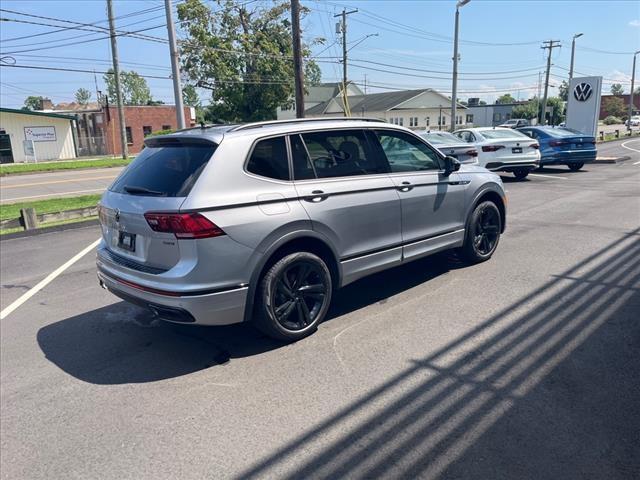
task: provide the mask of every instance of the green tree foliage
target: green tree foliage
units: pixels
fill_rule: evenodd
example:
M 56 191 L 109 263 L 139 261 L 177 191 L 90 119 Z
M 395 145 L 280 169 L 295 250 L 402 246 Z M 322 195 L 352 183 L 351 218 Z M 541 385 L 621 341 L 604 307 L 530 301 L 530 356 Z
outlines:
M 41 105 L 41 101 L 45 99 L 44 97 L 40 96 L 29 96 L 25 99 L 24 106 L 21 108 L 24 110 L 39 110 Z
M 511 94 L 507 93 L 498 98 L 496 101 L 496 104 L 505 104 L 514 103 L 517 101 L 516 100 Z
M 567 81 L 563 80 L 559 86 L 558 88 L 559 92 L 559 98 L 561 98 L 564 102 L 568 101 L 568 95 L 569 85 Z
M 75 99 L 78 104 L 82 105 L 86 105 L 88 104 L 90 100 L 92 95 L 90 91 L 84 88 L 79 88 L 75 93 Z
M 563 101 L 560 97 L 550 97 L 547 101 L 547 108 L 553 107 L 552 112 L 547 117 L 551 125 L 556 125 L 560 123 L 564 120 L 564 111 L 565 105 Z
M 182 92 L 183 98 L 183 102 L 185 106 L 196 107 L 200 106 L 201 102 L 198 94 L 195 87 L 190 84 L 188 84 L 183 87 Z
M 211 10 L 210 5 L 201 0 L 186 0 L 177 5 L 178 16 L 182 26 L 185 38 L 181 45 L 183 71 L 196 86 L 212 90 L 211 105 L 208 109 L 207 120 L 236 122 L 241 121 L 254 121 L 275 118 L 277 106 L 289 107 L 293 106 L 293 69 L 290 14 L 289 10 L 290 2 L 279 0 L 270 5 L 263 3 L 246 2 L 242 3 L 231 0 L 218 0 L 215 13 Z M 314 61 L 307 61 L 304 66 L 308 85 L 320 83 L 320 70 Z M 303 55 L 309 55 L 309 48 L 303 44 Z
M 121 71 L 120 74 L 123 102 L 124 105 L 145 105 L 152 104 L 154 101 L 151 95 L 150 90 L 145 79 L 134 71 Z M 116 98 L 115 75 L 113 75 L 113 69 L 109 69 L 103 78 L 107 87 L 107 93 L 110 104 L 116 104 Z
M 607 114 L 607 115 L 617 117 L 626 118 L 627 107 L 622 99 L 617 97 L 604 98 L 603 109 Z
M 530 120 L 538 116 L 538 104 L 537 99 L 535 99 L 523 104 L 515 106 L 512 111 L 512 118 L 522 118 Z
M 611 85 L 611 94 L 616 96 L 621 95 L 624 93 L 624 88 L 621 83 L 616 83 Z

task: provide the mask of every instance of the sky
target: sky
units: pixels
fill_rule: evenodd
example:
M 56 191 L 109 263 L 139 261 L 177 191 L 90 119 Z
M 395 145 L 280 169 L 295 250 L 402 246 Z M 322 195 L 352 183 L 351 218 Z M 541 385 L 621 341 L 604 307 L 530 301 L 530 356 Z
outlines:
M 560 82 L 568 77 L 573 34 L 584 33 L 576 40 L 575 75 L 600 75 L 604 77 L 603 90 L 607 93 L 612 83 L 619 82 L 629 91 L 634 51 L 640 50 L 640 0 L 472 0 L 460 9 L 460 52 L 458 98 L 479 97 L 490 102 L 505 92 L 523 100 L 536 94 L 546 63 L 546 51 L 540 48 L 544 40 L 559 40 L 562 46 L 553 50 L 550 77 L 550 94 L 555 95 Z M 451 78 L 455 0 L 353 0 L 343 1 L 299 0 L 310 11 L 302 22 L 304 42 L 324 37 L 324 42 L 313 46 L 312 51 L 322 69 L 322 81 L 341 80 L 342 66 L 337 60 L 342 48 L 337 38 L 334 15 L 344 8 L 359 10 L 348 16 L 349 78 L 369 93 L 412 88 L 433 88 L 448 95 L 451 91 Z M 29 14 L 107 27 L 106 0 L 1 0 L 0 8 L 0 64 L 15 61 L 15 66 L 34 66 L 103 72 L 111 66 L 110 42 L 105 34 L 65 28 L 71 24 L 21 15 Z M 116 29 L 143 30 L 148 39 L 117 37 L 121 68 L 154 78 L 147 78 L 153 97 L 173 104 L 168 45 L 163 0 L 115 0 Z M 106 91 L 101 73 L 94 73 L 28 69 L 2 66 L 0 70 L 0 106 L 19 109 L 29 94 L 50 97 L 54 103 L 73 101 L 75 90 L 81 87 L 94 91 Z M 203 103 L 208 104 L 208 92 L 200 91 Z M 24 22 L 51 23 L 55 27 Z M 255 4 L 256 0 L 237 0 Z

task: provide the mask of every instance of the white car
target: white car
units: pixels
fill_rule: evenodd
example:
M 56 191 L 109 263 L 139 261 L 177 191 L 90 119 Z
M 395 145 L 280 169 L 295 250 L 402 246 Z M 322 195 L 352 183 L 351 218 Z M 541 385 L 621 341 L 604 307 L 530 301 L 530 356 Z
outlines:
M 460 163 L 471 164 L 477 164 L 478 150 L 474 147 L 469 145 L 465 142 L 461 141 L 459 138 L 448 132 L 442 131 L 416 131 L 416 133 L 425 139 L 442 153 L 447 156 L 451 156 L 457 159 Z
M 478 164 L 492 171 L 513 173 L 517 179 L 524 179 L 533 170 L 539 167 L 540 160 L 539 143 L 535 140 L 514 129 L 497 127 L 486 127 L 482 128 L 471 128 L 458 130 L 454 132 L 457 137 L 466 142 L 475 146 L 478 151 Z
M 635 115 L 625 122 L 626 127 L 627 126 L 640 126 L 640 116 L 636 115 Z

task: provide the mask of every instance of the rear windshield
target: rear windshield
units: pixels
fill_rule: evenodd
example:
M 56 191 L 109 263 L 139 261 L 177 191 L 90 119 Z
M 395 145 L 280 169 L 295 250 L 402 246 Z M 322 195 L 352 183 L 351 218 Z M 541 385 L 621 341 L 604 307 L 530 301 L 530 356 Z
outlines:
M 562 128 L 545 129 L 544 131 L 552 136 L 559 137 L 573 137 L 577 135 L 585 135 L 578 131 L 566 127 Z
M 524 137 L 528 138 L 527 136 L 520 132 L 513 130 L 500 130 L 497 129 L 493 130 L 484 130 L 480 131 L 481 135 L 488 139 L 506 139 Z
M 117 179 L 111 187 L 112 192 L 146 196 L 181 197 L 187 196 L 198 177 L 215 151 L 215 145 L 203 144 L 173 144 L 159 147 L 146 147 Z
M 458 146 L 461 142 L 461 140 L 453 135 L 447 132 L 441 132 L 439 133 L 430 133 L 422 134 L 423 138 L 434 144 L 447 144 L 452 145 L 457 144 Z

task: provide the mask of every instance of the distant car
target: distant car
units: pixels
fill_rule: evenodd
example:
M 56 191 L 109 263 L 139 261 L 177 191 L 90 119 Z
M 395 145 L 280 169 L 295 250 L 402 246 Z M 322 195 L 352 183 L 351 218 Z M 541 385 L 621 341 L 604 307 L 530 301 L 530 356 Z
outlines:
M 524 179 L 533 170 L 539 167 L 540 154 L 538 142 L 517 130 L 498 127 L 486 127 L 482 128 L 472 128 L 455 131 L 454 135 L 466 142 L 475 146 L 478 150 L 478 164 L 492 171 L 513 173 L 517 179 Z
M 442 131 L 417 131 L 418 134 L 445 155 L 454 157 L 462 163 L 469 164 L 478 164 L 478 150 L 467 143 L 462 141 L 451 133 Z
M 640 115 L 635 115 L 625 122 L 626 127 L 627 126 L 640 126 Z
M 498 126 L 505 128 L 511 128 L 513 129 L 527 126 L 531 125 L 527 119 L 511 119 Z
M 522 128 L 518 130 L 533 139 L 537 140 L 540 146 L 540 151 L 541 157 L 540 166 L 559 164 L 567 165 L 572 171 L 577 171 L 581 169 L 585 163 L 593 162 L 597 156 L 597 151 L 594 137 L 583 134 L 576 130 L 565 127 L 536 126 Z

